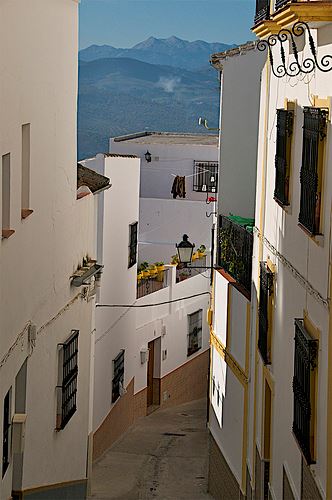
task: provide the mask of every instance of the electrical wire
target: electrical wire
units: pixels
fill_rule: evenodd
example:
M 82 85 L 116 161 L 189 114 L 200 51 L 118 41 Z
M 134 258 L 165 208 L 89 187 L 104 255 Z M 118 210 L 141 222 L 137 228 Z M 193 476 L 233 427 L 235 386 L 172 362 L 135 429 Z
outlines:
M 208 294 L 210 296 L 211 296 L 211 292 L 207 291 L 203 292 L 189 296 L 183 297 L 177 299 L 173 299 L 173 300 L 156 303 L 146 304 L 141 305 L 131 304 L 133 305 L 127 304 L 96 304 L 96 308 L 104 307 L 109 308 L 141 308 L 152 307 L 169 304 L 197 297 Z

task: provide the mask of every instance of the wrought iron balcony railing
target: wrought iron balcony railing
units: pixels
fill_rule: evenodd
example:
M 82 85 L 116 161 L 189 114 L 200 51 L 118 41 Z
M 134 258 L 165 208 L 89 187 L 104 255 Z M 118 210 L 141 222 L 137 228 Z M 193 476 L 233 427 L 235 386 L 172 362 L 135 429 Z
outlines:
M 254 221 L 251 219 L 242 219 L 239 217 L 221 215 L 219 219 L 218 244 L 218 265 L 226 271 L 240 284 L 250 293 L 251 289 L 252 255 L 253 249 L 253 227 Z
M 254 22 L 255 25 L 264 20 L 265 20 L 269 19 L 270 15 L 270 0 L 256 0 L 256 8 Z
M 169 270 L 165 269 L 157 273 L 157 271 L 154 276 L 148 276 L 150 277 L 140 279 L 137 283 L 137 299 L 160 290 L 168 286 L 169 282 L 168 274 Z

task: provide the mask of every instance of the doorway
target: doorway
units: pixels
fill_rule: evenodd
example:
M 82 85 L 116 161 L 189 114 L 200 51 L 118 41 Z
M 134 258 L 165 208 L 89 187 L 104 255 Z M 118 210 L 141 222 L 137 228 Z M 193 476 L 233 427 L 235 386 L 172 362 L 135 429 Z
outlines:
M 161 372 L 161 339 L 160 337 L 148 343 L 149 357 L 147 367 L 147 413 L 149 414 L 160 406 L 160 390 L 161 386 L 160 382 Z

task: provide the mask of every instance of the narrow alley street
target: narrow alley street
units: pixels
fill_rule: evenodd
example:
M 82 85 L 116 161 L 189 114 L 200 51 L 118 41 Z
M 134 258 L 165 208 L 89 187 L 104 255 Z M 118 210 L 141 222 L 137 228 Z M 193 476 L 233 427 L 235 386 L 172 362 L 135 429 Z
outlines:
M 176 500 L 185 499 L 196 500 L 213 499 L 207 492 L 208 434 L 205 423 L 206 415 L 206 401 L 203 399 L 164 410 L 158 410 L 147 417 L 142 418 L 103 455 L 94 465 L 90 500 L 114 499 L 121 500 L 151 499 Z

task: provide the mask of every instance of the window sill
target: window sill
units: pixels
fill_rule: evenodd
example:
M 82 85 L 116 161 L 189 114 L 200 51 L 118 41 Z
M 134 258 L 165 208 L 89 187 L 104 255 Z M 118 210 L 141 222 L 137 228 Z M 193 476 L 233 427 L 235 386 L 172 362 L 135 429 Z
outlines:
M 2 237 L 3 239 L 7 239 L 15 233 L 15 230 L 9 229 L 2 229 Z
M 304 226 L 300 223 L 298 223 L 298 227 L 317 245 L 323 247 L 324 247 L 324 235 L 322 234 L 313 234 Z
M 291 207 L 290 203 L 286 204 L 283 204 L 281 201 L 274 197 L 274 201 L 278 204 L 280 208 L 284 210 L 287 214 L 291 214 Z
M 30 216 L 33 212 L 33 210 L 31 209 L 21 209 L 21 219 L 23 220 Z

